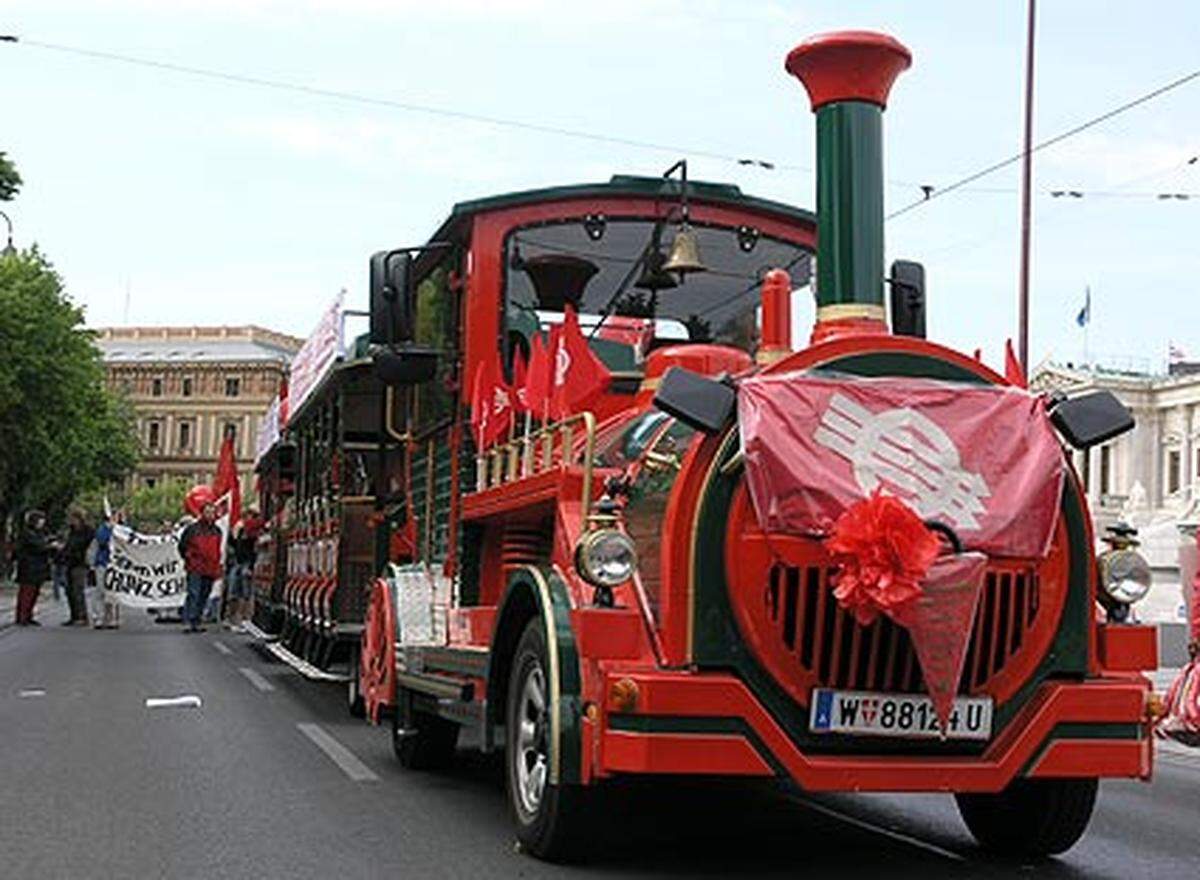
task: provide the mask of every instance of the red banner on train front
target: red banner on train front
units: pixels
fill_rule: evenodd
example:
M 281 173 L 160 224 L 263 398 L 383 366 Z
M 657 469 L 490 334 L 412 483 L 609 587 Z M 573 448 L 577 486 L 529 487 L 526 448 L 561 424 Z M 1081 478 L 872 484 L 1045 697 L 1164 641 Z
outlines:
M 1065 472 L 1063 454 L 1041 399 L 1019 388 L 894 378 L 825 378 L 797 372 L 750 377 L 739 384 L 738 409 L 749 491 L 762 529 L 772 532 L 826 536 L 846 508 L 877 490 L 904 500 L 924 521 L 936 520 L 952 528 L 967 549 L 999 556 L 1034 558 L 1047 554 L 1057 518 Z

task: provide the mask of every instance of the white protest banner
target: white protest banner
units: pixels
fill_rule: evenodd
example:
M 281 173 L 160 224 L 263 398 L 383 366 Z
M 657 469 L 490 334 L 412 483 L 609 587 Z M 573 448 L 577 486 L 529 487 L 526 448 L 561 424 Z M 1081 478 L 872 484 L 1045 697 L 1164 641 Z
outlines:
M 323 314 L 316 327 L 292 361 L 289 376 L 289 413 L 298 412 L 307 398 L 320 382 L 343 352 L 342 327 L 342 317 L 345 293 L 343 289 Z
M 115 597 L 124 606 L 142 608 L 176 608 L 184 604 L 187 592 L 187 578 L 184 563 L 178 552 L 178 545 L 181 529 L 162 535 L 149 535 L 137 532 L 123 525 L 115 525 L 113 529 L 110 545 L 110 560 L 105 570 L 103 587 L 108 598 Z M 226 509 L 216 523 L 221 530 L 222 562 L 228 537 L 229 517 Z M 209 598 L 221 596 L 223 579 L 216 579 Z M 227 496 L 221 500 L 227 504 Z
M 280 413 L 281 401 L 278 393 L 272 400 L 268 409 L 260 421 L 258 426 L 254 461 L 256 466 L 269 449 L 273 446 L 280 436 Z
M 104 575 L 104 589 L 110 598 L 115 596 L 124 606 L 146 608 L 174 608 L 183 604 L 186 593 L 186 573 L 177 548 L 178 534 L 154 535 L 141 534 L 123 525 L 115 525 L 113 529 L 110 546 L 110 559 Z

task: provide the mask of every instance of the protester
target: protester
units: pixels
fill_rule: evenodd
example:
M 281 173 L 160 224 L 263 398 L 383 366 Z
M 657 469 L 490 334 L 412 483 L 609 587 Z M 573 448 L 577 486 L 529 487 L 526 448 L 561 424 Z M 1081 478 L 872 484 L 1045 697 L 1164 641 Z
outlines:
M 216 507 L 211 501 L 203 505 L 200 519 L 188 526 L 183 532 L 179 541 L 179 553 L 184 562 L 187 578 L 187 594 L 182 613 L 185 632 L 203 632 L 204 628 L 200 624 L 214 581 L 221 576 L 222 533 L 215 523 Z
M 92 530 L 88 527 L 81 511 L 74 509 L 68 513 L 68 528 L 63 552 L 68 576 L 68 589 L 69 619 L 63 622 L 63 626 L 85 626 L 89 623 L 85 599 L 85 592 L 88 569 L 86 560 L 88 548 L 93 536 Z
M 95 580 L 95 590 L 91 612 L 97 629 L 118 629 L 120 624 L 120 603 L 115 597 L 110 597 L 105 589 L 105 575 L 111 556 L 111 547 L 113 527 L 124 523 L 123 511 L 118 510 L 102 521 L 96 531 L 94 539 L 96 547 L 93 568 Z
M 18 597 L 15 616 L 15 624 L 23 626 L 39 626 L 33 615 L 41 584 L 50 577 L 51 556 L 61 545 L 51 540 L 46 531 L 46 515 L 37 509 L 26 512 L 22 532 L 15 552 L 17 567 Z
M 254 508 L 248 508 L 245 517 L 234 526 L 229 538 L 229 555 L 233 561 L 225 587 L 225 599 L 228 625 L 232 628 L 241 628 L 251 616 L 252 590 L 252 578 L 258 537 L 261 531 L 261 522 Z

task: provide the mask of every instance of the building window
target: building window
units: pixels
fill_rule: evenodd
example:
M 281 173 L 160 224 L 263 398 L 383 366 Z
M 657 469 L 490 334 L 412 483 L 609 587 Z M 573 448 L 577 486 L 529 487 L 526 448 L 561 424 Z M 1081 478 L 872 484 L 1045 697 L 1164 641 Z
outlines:
M 222 437 L 222 441 L 226 437 L 231 438 L 235 456 L 238 455 L 238 435 L 237 424 L 234 422 L 227 422 L 223 424 Z
M 161 440 L 161 423 L 157 420 L 148 422 L 148 447 L 153 450 L 157 450 L 160 446 Z
M 1100 472 L 1099 477 L 1100 483 L 1099 490 L 1102 495 L 1111 494 L 1112 490 L 1111 483 L 1111 468 L 1112 450 L 1111 446 L 1103 446 L 1100 450 Z
M 240 386 L 240 381 L 238 377 L 227 377 L 225 380 L 225 396 L 230 397 L 235 397 L 239 396 Z
M 1179 491 L 1181 483 L 1181 454 L 1180 450 L 1175 449 L 1167 451 L 1166 468 L 1166 482 L 1168 494 L 1173 494 Z
M 192 377 L 186 376 L 182 378 L 181 387 L 181 392 L 183 397 L 191 397 L 193 392 L 193 382 Z
M 152 476 L 148 476 L 144 478 L 144 483 L 147 488 L 153 489 L 157 484 L 157 478 Z
M 161 397 L 163 394 L 163 379 L 160 377 L 154 377 L 151 382 L 151 395 L 154 397 Z
M 192 426 L 191 422 L 185 421 L 181 421 L 179 425 L 179 450 L 187 450 L 191 448 L 192 440 Z

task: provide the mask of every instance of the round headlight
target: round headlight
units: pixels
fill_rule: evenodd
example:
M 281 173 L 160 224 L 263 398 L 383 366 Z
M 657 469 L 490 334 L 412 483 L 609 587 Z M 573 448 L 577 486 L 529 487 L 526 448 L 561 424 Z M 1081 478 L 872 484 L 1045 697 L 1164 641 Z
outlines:
M 1100 559 L 1101 577 L 1101 586 L 1106 595 L 1114 601 L 1126 604 L 1136 603 L 1145 597 L 1152 585 L 1152 575 L 1149 564 L 1141 554 L 1131 549 L 1117 549 L 1103 554 Z
M 636 548 L 630 538 L 623 533 L 614 529 L 602 529 L 591 532 L 584 537 L 577 550 L 577 566 L 584 579 L 595 585 L 611 587 L 623 583 L 631 578 L 636 568 L 637 562 Z

